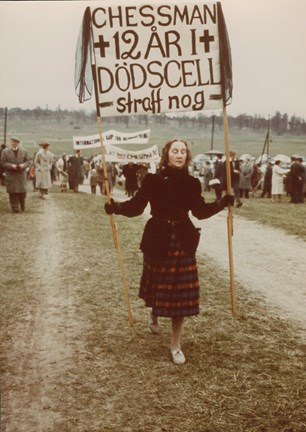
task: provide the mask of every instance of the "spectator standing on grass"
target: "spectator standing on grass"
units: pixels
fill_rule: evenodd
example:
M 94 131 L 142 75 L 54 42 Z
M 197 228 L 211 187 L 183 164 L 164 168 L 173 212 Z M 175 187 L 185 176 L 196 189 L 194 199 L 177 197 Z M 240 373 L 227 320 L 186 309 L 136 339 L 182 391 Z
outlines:
M 230 160 L 231 185 L 231 186 L 233 190 L 235 200 L 235 204 L 237 208 L 241 207 L 243 205 L 240 198 L 239 183 L 240 185 L 240 165 L 239 161 L 236 157 L 236 152 L 232 150 L 232 151 L 229 152 Z M 224 173 L 225 179 L 224 186 L 224 190 L 227 190 L 226 168 L 226 162 L 224 162 Z
M 108 162 L 107 161 L 106 166 L 107 176 L 109 188 L 109 190 L 111 193 L 114 187 L 115 182 L 113 181 L 115 180 L 114 173 L 114 165 L 112 163 Z
M 58 176 L 58 172 L 56 162 L 55 157 L 52 153 L 52 162 L 50 171 L 51 177 L 51 182 L 52 184 L 57 181 Z
M 12 212 L 17 213 L 25 210 L 25 201 L 27 189 L 27 168 L 32 164 L 28 154 L 27 150 L 21 147 L 18 139 L 13 137 L 10 142 L 10 146 L 3 149 L 1 153 L 1 163 L 2 167 L 5 172 L 5 181 L 7 193 L 9 194 L 9 199 Z
M 148 172 L 148 164 L 142 163 L 140 165 L 139 163 L 139 168 L 137 172 L 137 176 L 138 186 L 139 188 L 141 186 L 144 180 L 144 179 Z
M 97 175 L 97 184 L 99 187 L 101 194 L 101 195 L 105 195 L 105 182 L 104 169 L 102 165 L 102 163 L 97 163 L 95 166 L 96 171 Z
M 83 183 L 84 178 L 83 163 L 83 156 L 82 158 L 80 149 L 75 150 L 75 155 L 70 157 L 68 161 L 68 170 L 70 187 L 75 191 L 73 192 L 78 192 L 79 188 L 79 185 Z
M 200 169 L 200 176 L 203 176 L 203 191 L 210 191 L 210 187 L 209 183 L 212 178 L 212 171 L 211 166 L 209 161 L 205 161 L 202 165 Z
M 222 190 L 224 189 L 225 179 L 225 174 L 224 165 L 222 160 L 223 156 L 218 154 L 217 157 L 215 164 L 214 173 L 214 179 L 218 180 L 219 182 L 220 183 L 214 185 L 215 190 L 216 200 L 221 199 L 222 195 Z
M 67 192 L 68 175 L 67 168 L 68 170 L 66 154 L 64 152 L 61 157 L 57 159 L 56 165 L 59 176 L 59 177 L 61 192 Z
M 37 189 L 36 188 L 36 171 L 34 163 L 34 160 L 29 169 L 29 177 L 32 182 L 33 187 L 33 191 L 34 193 Z M 35 155 L 34 156 L 35 158 Z
M 290 174 L 291 196 L 291 203 L 299 204 L 300 203 L 304 203 L 304 193 L 305 171 L 305 167 L 302 163 L 303 161 L 302 157 L 295 157 L 293 162 L 290 168 Z
M 105 173 L 103 164 L 102 165 L 102 162 L 96 164 L 97 177 L 97 181 L 102 195 L 106 195 L 106 188 Z M 109 190 L 109 192 L 112 192 L 114 186 L 113 179 L 113 165 L 110 163 L 106 163 L 106 172 Z
M 250 160 L 248 158 L 244 160 L 240 166 L 240 180 L 239 184 L 240 198 L 244 197 L 243 196 L 247 199 L 249 198 L 249 194 L 252 184 L 251 186 L 251 181 L 253 173 L 253 165 Z
M 51 170 L 53 161 L 53 157 L 49 149 L 50 144 L 46 143 L 42 143 L 38 145 L 42 148 L 35 154 L 34 162 L 36 174 L 36 188 L 39 192 L 39 198 L 44 199 L 46 194 L 48 193 L 48 189 L 52 186 L 51 174 Z
M 129 197 L 133 197 L 138 189 L 138 181 L 137 174 L 139 167 L 135 164 L 132 162 L 128 162 L 127 164 L 123 165 L 122 172 L 126 180 L 125 181 L 125 187 L 126 193 Z
M 255 191 L 255 193 L 258 189 L 263 190 L 264 178 L 266 172 L 267 164 L 268 163 L 259 163 L 257 164 L 258 168 L 258 182 L 256 186 Z
M 97 169 L 95 167 L 90 170 L 89 178 L 90 176 L 90 182 L 91 192 L 92 194 L 96 194 L 96 188 L 98 184 L 98 182 Z
M 5 144 L 1 144 L 0 151 L 0 185 L 4 185 L 5 183 L 4 175 L 5 171 L 2 166 L 1 161 L 1 156 L 2 152 L 6 147 L 6 145 Z
M 266 166 L 266 168 L 264 172 L 263 189 L 262 191 L 261 198 L 263 198 L 267 195 L 268 198 L 271 198 L 272 184 L 272 163 L 269 161 L 267 161 Z
M 89 175 L 90 169 L 90 162 L 86 159 L 84 159 L 83 162 L 83 168 L 84 176 L 87 180 Z
M 117 165 L 117 163 L 113 162 L 111 163 L 110 164 L 110 179 L 112 186 L 112 188 L 114 188 L 116 184 L 117 177 L 119 173 L 119 169 Z
M 118 214 L 130 217 L 141 215 L 149 202 L 151 207 L 151 217 L 145 227 L 140 246 L 144 256 L 143 269 L 140 285 L 139 296 L 145 301 L 145 305 L 151 309 L 149 328 L 153 334 L 159 333 L 158 317 L 170 317 L 172 324 L 172 333 L 170 345 L 170 350 L 173 362 L 180 365 L 185 363 L 185 357 L 181 349 L 180 341 L 185 317 L 199 314 L 199 282 L 195 255 L 199 240 L 199 231 L 192 223 L 188 215 L 189 211 L 198 219 L 208 218 L 221 211 L 226 206 L 234 202 L 233 196 L 228 195 L 212 203 L 206 203 L 201 194 L 202 190 L 200 180 L 188 174 L 188 167 L 192 157 L 187 142 L 183 140 L 174 139 L 167 142 L 162 150 L 161 168 L 157 174 L 147 174 L 141 187 L 134 197 L 127 201 L 120 203 L 111 202 L 104 205 L 107 214 Z
M 285 191 L 284 190 L 284 178 L 288 172 L 290 170 L 283 169 L 280 165 L 281 161 L 279 160 L 275 160 L 275 162 L 272 173 L 272 202 L 277 202 L 275 201 L 281 202 L 281 198 Z
M 251 179 L 251 194 L 255 196 L 255 194 L 258 188 L 261 176 L 261 172 L 259 168 L 259 163 L 258 165 L 255 159 L 253 162 L 253 173 Z

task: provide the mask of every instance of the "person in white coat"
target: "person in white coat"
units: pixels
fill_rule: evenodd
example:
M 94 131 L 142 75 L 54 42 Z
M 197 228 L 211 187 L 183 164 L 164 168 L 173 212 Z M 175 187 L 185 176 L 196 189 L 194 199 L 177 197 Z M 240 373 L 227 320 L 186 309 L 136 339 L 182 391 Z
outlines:
M 39 198 L 44 199 L 46 194 L 48 193 L 48 189 L 52 186 L 51 177 L 51 170 L 53 157 L 51 153 L 48 149 L 50 145 L 47 143 L 38 144 L 42 147 L 36 154 L 34 159 L 34 163 L 36 170 L 36 187 L 39 192 Z
M 281 160 L 275 160 L 275 163 L 273 167 L 272 176 L 272 202 L 276 202 L 276 200 L 281 203 L 281 197 L 284 193 L 284 177 L 288 174 L 288 170 L 281 168 L 280 164 Z

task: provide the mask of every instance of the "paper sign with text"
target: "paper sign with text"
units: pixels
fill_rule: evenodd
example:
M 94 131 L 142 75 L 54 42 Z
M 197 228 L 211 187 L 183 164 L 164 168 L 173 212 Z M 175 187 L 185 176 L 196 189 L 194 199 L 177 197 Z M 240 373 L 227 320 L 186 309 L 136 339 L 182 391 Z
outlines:
M 112 129 L 102 133 L 103 144 L 108 144 L 147 144 L 149 140 L 150 134 L 150 129 L 144 130 L 143 131 L 126 133 L 127 132 L 120 132 Z M 101 147 L 100 136 L 99 134 L 88 136 L 73 136 L 73 145 L 74 149 L 83 149 L 87 148 L 88 149 Z
M 95 94 L 98 110 L 105 116 L 140 114 L 158 114 L 167 112 L 212 110 L 222 108 L 224 103 L 222 95 L 222 69 L 220 65 L 220 26 L 225 25 L 220 16 L 220 2 L 207 3 L 200 0 L 186 2 L 170 0 L 163 2 L 114 2 L 106 1 L 91 7 L 87 14 L 91 29 L 94 68 Z
M 140 163 L 155 163 L 155 164 L 159 163 L 160 159 L 158 148 L 156 145 L 150 147 L 139 151 L 133 151 L 120 148 L 110 145 L 105 145 L 105 158 L 106 162 L 110 162 L 125 163 L 129 162 Z M 96 159 L 102 160 L 101 154 Z

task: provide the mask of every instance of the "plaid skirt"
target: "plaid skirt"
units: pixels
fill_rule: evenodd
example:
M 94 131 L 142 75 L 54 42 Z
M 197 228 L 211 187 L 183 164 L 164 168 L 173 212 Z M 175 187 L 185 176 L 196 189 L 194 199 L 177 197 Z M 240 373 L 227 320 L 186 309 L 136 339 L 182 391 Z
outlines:
M 143 299 L 147 307 L 152 307 L 153 314 L 157 316 L 167 317 L 190 316 L 199 314 L 199 286 L 197 266 L 195 255 L 189 255 L 183 251 L 175 234 L 172 234 L 168 251 L 165 259 L 161 262 L 157 264 L 151 260 L 148 256 L 144 256 L 143 271 L 140 284 L 139 297 Z

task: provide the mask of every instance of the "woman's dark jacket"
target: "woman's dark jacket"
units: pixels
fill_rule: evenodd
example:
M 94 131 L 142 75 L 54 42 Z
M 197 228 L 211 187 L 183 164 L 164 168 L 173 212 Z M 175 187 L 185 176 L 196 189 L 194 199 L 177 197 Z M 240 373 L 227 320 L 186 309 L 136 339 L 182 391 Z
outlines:
M 120 209 L 118 213 L 128 217 L 133 217 L 142 214 L 149 201 L 151 208 L 151 212 L 152 218 L 149 219 L 145 227 L 141 242 L 140 247 L 144 254 L 154 259 L 162 259 L 165 255 L 168 249 L 171 234 L 174 230 L 178 238 L 184 251 L 191 254 L 195 254 L 199 239 L 199 230 L 195 228 L 188 215 L 189 210 L 197 219 L 203 219 L 208 218 L 219 212 L 223 207 L 220 202 L 206 203 L 201 194 L 201 184 L 199 180 L 189 175 L 187 170 L 177 169 L 167 167 L 157 174 L 147 174 L 141 187 L 137 194 L 131 200 L 120 203 Z

